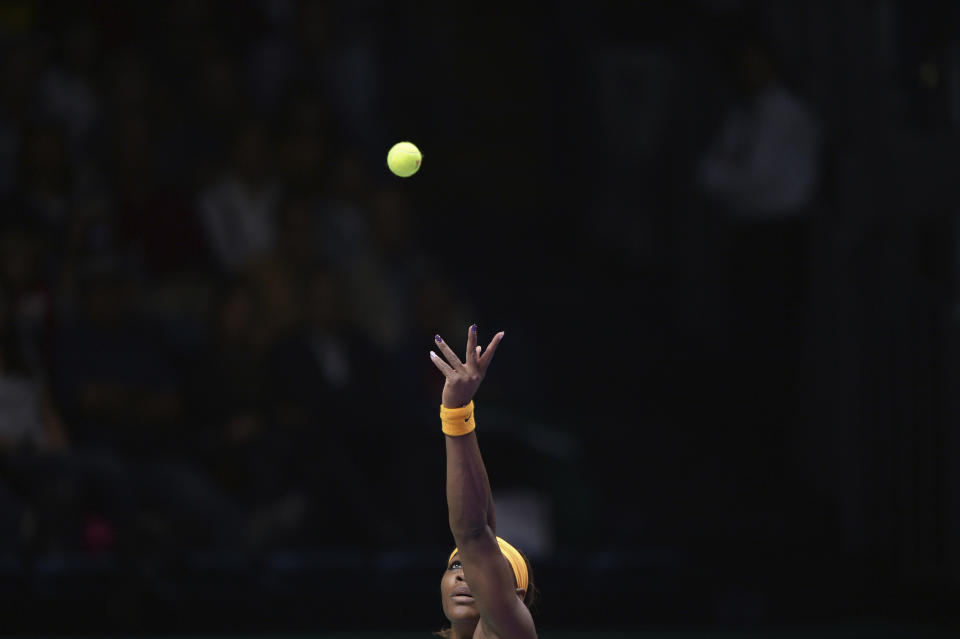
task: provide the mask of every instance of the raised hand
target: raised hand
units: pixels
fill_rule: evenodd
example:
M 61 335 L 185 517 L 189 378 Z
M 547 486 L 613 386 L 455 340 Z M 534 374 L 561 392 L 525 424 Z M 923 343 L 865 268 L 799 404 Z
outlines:
M 484 377 L 498 346 L 504 335 L 502 331 L 496 334 L 484 352 L 477 344 L 477 326 L 472 324 L 468 330 L 465 362 L 461 360 L 439 335 L 436 335 L 435 340 L 443 358 L 430 350 L 430 357 L 435 366 L 443 373 L 446 379 L 442 394 L 442 404 L 450 409 L 464 406 L 470 402 Z

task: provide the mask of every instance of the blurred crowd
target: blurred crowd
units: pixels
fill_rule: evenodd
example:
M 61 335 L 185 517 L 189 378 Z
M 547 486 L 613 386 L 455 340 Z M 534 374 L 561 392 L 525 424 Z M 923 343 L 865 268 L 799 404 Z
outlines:
M 434 333 L 457 337 L 476 318 L 453 282 L 484 279 L 480 272 L 458 273 L 422 240 L 437 216 L 414 201 L 415 190 L 385 171 L 385 95 L 390 87 L 385 5 L 282 0 L 235 3 L 181 0 L 170 2 L 11 2 L 0 8 L 0 334 L 0 439 L 3 449 L 0 532 L 8 549 L 144 552 L 146 548 L 212 547 L 254 551 L 278 544 L 446 544 L 439 447 L 431 429 L 442 380 L 424 358 Z M 711 287 L 722 294 L 730 334 L 717 341 L 751 362 L 747 394 L 761 389 L 779 413 L 766 415 L 755 404 L 743 420 L 786 422 L 792 400 L 775 392 L 793 385 L 774 374 L 797 348 L 805 218 L 817 194 L 820 150 L 817 119 L 784 79 L 770 48 L 736 31 L 718 58 L 730 109 L 716 124 L 684 184 L 702 195 L 696 210 L 712 211 Z M 605 224 L 584 220 L 600 229 L 643 221 L 670 205 L 636 202 L 661 192 L 651 181 L 666 150 L 631 166 L 603 165 L 610 187 L 595 190 L 634 210 Z M 524 444 L 490 441 L 498 479 L 550 492 L 558 489 L 545 470 L 523 474 L 524 458 L 557 433 L 544 433 Z M 516 257 L 537 263 L 537 247 L 525 246 L 485 275 L 519 277 L 507 298 L 525 303 L 535 299 Z M 601 273 L 608 255 L 638 255 L 602 241 L 593 247 L 578 242 L 595 269 L 577 273 L 604 305 Z M 607 116 L 603 125 L 629 131 L 659 121 L 648 97 L 609 103 L 641 108 L 625 122 Z M 537 397 L 535 362 L 498 376 L 524 385 L 523 397 Z M 537 214 L 510 219 L 508 210 L 499 218 L 543 234 L 544 246 L 563 234 L 541 231 Z M 621 232 L 615 243 L 651 240 L 659 235 L 653 228 Z M 619 471 L 599 470 L 610 451 L 586 452 L 602 481 Z M 686 263 L 702 249 L 674 246 L 670 264 Z M 529 341 L 548 343 L 562 334 L 558 323 Z M 584 495 L 563 505 L 567 514 L 589 506 Z M 652 370 L 660 365 L 650 349 L 641 357 Z M 554 413 L 591 405 L 587 396 Z M 628 262 L 617 271 L 638 274 L 643 268 Z M 584 389 L 582 375 L 571 375 L 565 383 Z M 501 493 L 505 526 L 512 501 Z M 551 282 L 569 290 L 568 274 Z M 640 276 L 627 289 L 643 291 Z M 673 349 L 668 339 L 651 348 Z M 602 526 L 595 533 L 620 538 Z
M 427 365 L 411 370 L 410 362 L 424 362 L 434 332 L 459 336 L 471 319 L 443 271 L 418 242 L 411 198 L 382 165 L 387 146 L 372 134 L 371 101 L 377 60 L 363 42 L 340 40 L 326 3 L 273 1 L 218 4 L 177 0 L 172 2 L 4 3 L 0 9 L 0 481 L 0 547 L 34 552 L 128 550 L 187 546 L 250 549 L 297 543 L 362 544 L 445 540 L 437 438 L 404 436 L 396 419 L 433 424 L 442 380 Z M 397 495 L 427 495 L 416 504 Z
M 372 0 L 7 0 L 0 3 L 0 578 L 21 601 L 48 605 L 22 584 L 24 558 L 103 558 L 112 568 L 181 556 L 276 557 L 290 549 L 403 551 L 449 547 L 437 411 L 443 379 L 426 357 L 437 332 L 456 345 L 475 321 L 483 339 L 504 328 L 508 340 L 482 390 L 483 448 L 497 504 L 498 529 L 542 565 L 555 594 L 566 583 L 570 614 L 586 613 L 584 583 L 613 579 L 647 586 L 643 604 L 689 622 L 693 590 L 715 588 L 718 610 L 761 616 L 769 583 L 783 586 L 783 610 L 834 605 L 847 565 L 866 593 L 887 583 L 860 567 L 935 575 L 953 525 L 937 501 L 955 482 L 946 462 L 955 409 L 952 397 L 956 294 L 956 130 L 960 125 L 960 13 L 942 1 L 853 3 L 714 0 L 650 3 L 553 2 L 510 5 Z M 386 151 L 405 138 L 425 149 L 424 171 L 406 181 L 386 171 Z M 607 590 L 597 589 L 597 616 L 637 616 L 636 599 L 614 614 Z M 571 548 L 589 580 L 556 569 Z

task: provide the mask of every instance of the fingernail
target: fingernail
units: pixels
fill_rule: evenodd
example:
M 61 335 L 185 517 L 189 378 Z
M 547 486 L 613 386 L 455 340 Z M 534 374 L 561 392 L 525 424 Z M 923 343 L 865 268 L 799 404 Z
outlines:
M 477 325 L 476 324 L 472 324 L 470 328 L 471 333 L 476 333 L 477 329 Z
M 442 340 L 439 334 L 438 334 L 436 335 L 435 336 L 435 341 L 438 343 L 442 343 Z
M 437 356 L 435 352 L 431 350 L 429 353 L 430 358 L 437 358 Z

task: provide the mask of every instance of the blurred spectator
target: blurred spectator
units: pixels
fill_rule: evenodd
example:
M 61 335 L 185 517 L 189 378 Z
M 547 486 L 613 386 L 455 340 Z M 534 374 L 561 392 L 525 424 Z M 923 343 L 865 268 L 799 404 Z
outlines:
M 747 40 L 736 45 L 733 52 L 734 77 L 738 100 L 725 116 L 720 130 L 702 162 L 700 180 L 705 190 L 739 218 L 759 221 L 789 218 L 803 213 L 817 193 L 820 161 L 820 133 L 817 119 L 806 105 L 784 82 L 771 51 L 758 40 Z
M 0 303 L 0 472 L 10 484 L 9 493 L 0 485 L 0 500 L 13 509 L 6 514 L 19 513 L 21 529 L 16 531 L 16 541 L 36 549 L 50 550 L 78 543 L 82 516 L 78 511 L 77 484 L 67 480 L 65 458 L 68 448 L 67 431 L 48 391 L 28 364 L 23 343 L 6 304 Z M 5 514 L 0 514 L 0 528 L 4 527 Z M 32 523 L 29 527 L 21 526 L 26 522 Z
M 276 234 L 276 215 L 281 189 L 271 173 L 272 162 L 269 133 L 266 127 L 259 123 L 248 122 L 239 128 L 234 139 L 229 168 L 222 177 L 202 191 L 199 198 L 199 210 L 204 230 L 219 267 L 225 271 L 232 272 L 273 250 Z
M 62 451 L 67 446 L 67 435 L 57 410 L 47 390 L 40 384 L 28 365 L 21 340 L 4 301 L 0 308 L 0 453 L 9 454 L 21 449 L 29 449 L 41 451 Z
M 745 363 L 747 387 L 768 389 L 773 394 L 792 387 L 796 379 L 773 379 L 768 372 L 787 369 L 793 377 L 798 361 L 804 305 L 807 224 L 819 191 L 821 142 L 818 119 L 787 84 L 770 48 L 760 38 L 745 36 L 730 47 L 731 74 L 737 100 L 727 112 L 717 136 L 701 161 L 700 184 L 716 205 L 713 264 L 712 271 L 725 274 L 731 325 L 731 353 Z M 762 416 L 763 409 L 752 412 Z

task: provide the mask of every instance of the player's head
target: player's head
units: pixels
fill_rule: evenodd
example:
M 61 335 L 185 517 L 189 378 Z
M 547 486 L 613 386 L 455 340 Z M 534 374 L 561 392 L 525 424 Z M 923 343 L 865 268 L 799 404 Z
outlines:
M 441 582 L 441 601 L 444 614 L 452 624 L 460 622 L 475 622 L 479 620 L 479 614 L 471 597 L 460 593 L 469 593 L 469 583 L 465 580 L 459 558 L 458 550 L 454 549 L 448 558 Z M 512 569 L 517 595 L 529 609 L 535 601 L 536 590 L 530 563 L 523 553 L 499 537 L 497 539 L 503 555 Z

